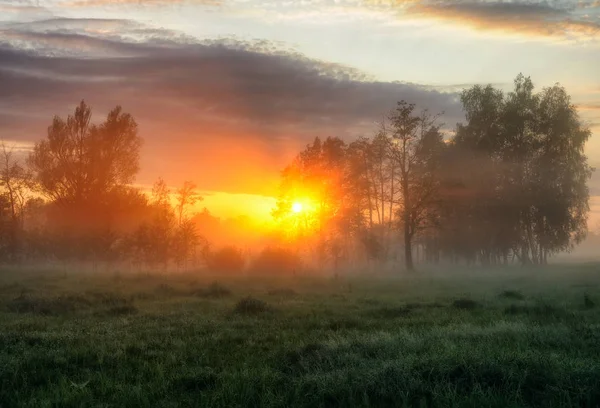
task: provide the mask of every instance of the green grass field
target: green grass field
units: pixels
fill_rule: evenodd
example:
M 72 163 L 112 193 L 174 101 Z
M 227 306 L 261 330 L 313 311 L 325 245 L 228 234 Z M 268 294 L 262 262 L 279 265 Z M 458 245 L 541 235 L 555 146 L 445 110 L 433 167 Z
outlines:
M 366 278 L 209 278 L 199 274 L 171 275 L 97 275 L 58 272 L 4 271 L 0 273 L 0 407 L 333 407 L 337 406 L 376 407 L 600 407 L 600 265 L 551 266 L 544 270 L 515 269 L 421 272 L 409 276 Z

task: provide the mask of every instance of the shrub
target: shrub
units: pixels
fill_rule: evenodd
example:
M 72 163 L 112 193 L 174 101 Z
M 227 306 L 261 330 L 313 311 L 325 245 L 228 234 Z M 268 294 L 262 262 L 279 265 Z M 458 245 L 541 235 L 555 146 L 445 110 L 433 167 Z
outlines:
M 284 248 L 274 248 L 268 247 L 263 250 L 254 260 L 252 264 L 252 269 L 254 272 L 271 274 L 279 274 L 292 273 L 298 270 L 301 266 L 301 259 L 293 252 Z
M 476 309 L 474 308 L 478 307 L 478 303 L 471 299 L 465 298 L 461 298 L 463 299 L 458 299 L 453 302 L 453 305 L 455 308 L 469 310 Z
M 590 309 L 595 307 L 595 303 L 587 293 L 585 294 L 584 295 L 584 306 L 586 309 Z
M 523 294 L 517 291 L 511 290 L 504 290 L 499 296 L 503 298 L 509 299 L 520 300 L 524 300 L 524 298 Z
M 207 265 L 210 270 L 221 273 L 226 272 L 239 272 L 243 270 L 245 265 L 245 260 L 241 250 L 233 246 L 226 246 L 214 252 L 209 253 L 207 256 Z
M 206 288 L 194 290 L 192 294 L 196 296 L 208 298 L 222 298 L 231 295 L 231 290 L 217 282 L 214 282 Z
M 154 293 L 158 295 L 169 297 L 170 296 L 174 296 L 181 295 L 185 294 L 185 292 L 170 285 L 163 283 L 161 283 L 155 288 Z
M 267 303 L 263 301 L 249 296 L 240 300 L 236 305 L 234 309 L 235 313 L 250 315 L 254 315 L 266 312 L 272 310 Z
M 292 289 L 288 288 L 279 288 L 277 289 L 273 289 L 268 291 L 268 295 L 271 296 L 279 296 L 292 297 L 297 295 L 297 292 Z

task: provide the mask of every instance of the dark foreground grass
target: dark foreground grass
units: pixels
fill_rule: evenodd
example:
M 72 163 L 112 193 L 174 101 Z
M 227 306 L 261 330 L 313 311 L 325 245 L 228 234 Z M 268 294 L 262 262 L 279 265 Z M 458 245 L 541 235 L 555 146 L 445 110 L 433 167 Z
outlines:
M 369 407 L 600 407 L 600 318 L 599 267 L 590 265 L 551 268 L 545 271 L 473 271 L 468 274 L 450 272 L 393 278 L 264 280 L 203 278 L 200 274 L 167 276 L 82 276 L 75 273 L 42 275 L 21 271 L 3 271 L 0 277 L 0 407 L 325 407 L 346 406 Z

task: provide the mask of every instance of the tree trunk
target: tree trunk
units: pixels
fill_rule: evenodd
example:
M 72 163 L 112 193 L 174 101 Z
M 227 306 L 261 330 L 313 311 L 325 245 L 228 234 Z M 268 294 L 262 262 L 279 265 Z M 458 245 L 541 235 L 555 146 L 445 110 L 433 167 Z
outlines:
M 412 255 L 412 239 L 409 224 L 406 216 L 405 221 L 404 231 L 405 261 L 405 266 L 408 271 L 414 271 L 414 267 Z

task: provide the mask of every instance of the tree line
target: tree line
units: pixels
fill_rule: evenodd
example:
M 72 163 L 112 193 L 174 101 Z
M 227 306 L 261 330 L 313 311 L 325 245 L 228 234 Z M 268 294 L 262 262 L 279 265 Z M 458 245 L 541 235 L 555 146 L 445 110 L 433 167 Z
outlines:
M 520 75 L 515 79 L 513 91 L 506 93 L 491 86 L 473 86 L 460 94 L 466 121 L 457 125 L 453 136 L 445 138 L 437 115 L 417 111 L 415 105 L 401 100 L 372 137 L 362 137 L 348 143 L 336 137 L 313 140 L 283 172 L 279 200 L 273 215 L 283 223 L 293 224 L 292 230 L 322 262 L 332 262 L 334 266 L 348 259 L 401 259 L 408 270 L 414 269 L 414 251 L 418 249 L 421 260 L 437 263 L 443 261 L 487 265 L 517 262 L 524 264 L 545 264 L 551 255 L 570 250 L 586 236 L 589 193 L 587 182 L 593 170 L 588 164 L 583 148 L 592 133 L 581 120 L 565 89 L 557 85 L 535 92 L 530 78 Z M 299 218 L 289 211 L 297 197 L 303 197 L 313 207 Z
M 105 120 L 99 124 L 92 124 L 92 109 L 83 100 L 66 120 L 56 116 L 48 128 L 46 138 L 36 143 L 23 165 L 4 145 L 1 178 L 3 190 L 0 197 L 2 228 L 0 243 L 0 254 L 5 262 L 60 260 L 58 261 L 117 261 L 126 258 L 133 262 L 152 267 L 172 263 L 184 266 L 198 249 L 202 239 L 193 225 L 190 211 L 194 204 L 201 199 L 193 183 L 187 181 L 179 190 L 170 191 L 163 179 L 159 179 L 154 185 L 150 196 L 131 186 L 139 169 L 139 159 L 142 142 L 136 121 L 119 106 L 109 112 Z M 173 194 L 176 204 L 171 203 Z
M 336 268 L 348 262 L 401 260 L 409 270 L 414 268 L 416 260 L 432 262 L 460 262 L 485 265 L 505 263 L 544 264 L 551 255 L 571 249 L 586 236 L 589 193 L 587 183 L 593 169 L 589 166 L 583 149 L 591 133 L 581 120 L 565 89 L 558 85 L 535 92 L 530 78 L 518 75 L 513 92 L 505 93 L 491 86 L 475 86 L 462 92 L 461 97 L 466 122 L 458 124 L 451 138 L 444 134 L 439 117 L 401 100 L 374 135 L 346 142 L 339 138 L 315 139 L 284 169 L 277 205 L 273 212 L 282 246 L 287 244 L 296 251 L 306 249 L 320 265 L 329 264 Z M 198 229 L 198 218 L 210 218 L 210 213 L 194 214 L 195 204 L 203 199 L 191 181 L 172 192 L 161 178 L 155 183 L 150 195 L 131 185 L 138 171 L 142 142 L 135 119 L 117 105 L 99 125 L 92 122 L 92 110 L 83 100 L 67 118 L 54 117 L 45 138 L 37 142 L 24 161 L 4 145 L 0 157 L 0 260 L 10 263 L 32 261 L 79 261 L 128 262 L 144 267 L 195 266 L 212 258 L 209 242 Z M 303 203 L 303 212 L 292 211 L 296 202 Z

